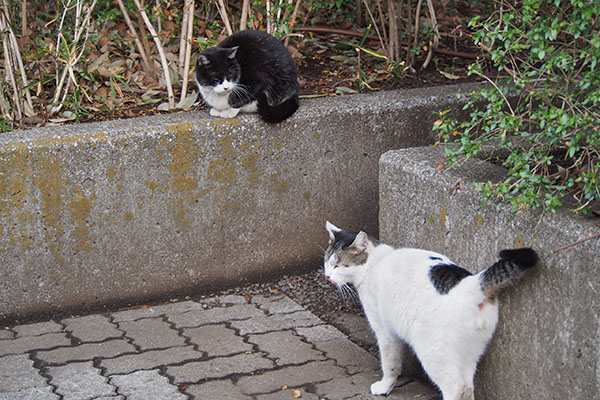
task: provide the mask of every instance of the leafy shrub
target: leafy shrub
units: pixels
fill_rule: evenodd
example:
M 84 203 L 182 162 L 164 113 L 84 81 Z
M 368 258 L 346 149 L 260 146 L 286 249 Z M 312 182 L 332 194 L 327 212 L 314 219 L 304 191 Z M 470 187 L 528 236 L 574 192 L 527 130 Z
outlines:
M 440 143 L 445 145 L 445 164 L 453 165 L 478 154 L 486 144 L 494 144 L 509 151 L 501 161 L 508 170 L 508 176 L 503 182 L 482 182 L 478 187 L 486 201 L 495 196 L 509 200 L 515 211 L 538 208 L 553 212 L 562 204 L 565 195 L 573 195 L 579 203 L 573 211 L 589 211 L 600 199 L 600 2 L 593 0 L 501 0 L 497 10 L 489 19 L 482 21 L 476 17 L 469 23 L 475 32 L 473 41 L 488 52 L 492 65 L 499 72 L 496 79 L 485 77 L 492 85 L 471 96 L 466 108 L 471 110 L 470 120 L 461 123 L 444 114 L 434 127 L 439 130 Z M 483 77 L 482 66 L 475 63 L 469 72 Z M 488 106 L 477 108 L 475 104 L 484 100 Z

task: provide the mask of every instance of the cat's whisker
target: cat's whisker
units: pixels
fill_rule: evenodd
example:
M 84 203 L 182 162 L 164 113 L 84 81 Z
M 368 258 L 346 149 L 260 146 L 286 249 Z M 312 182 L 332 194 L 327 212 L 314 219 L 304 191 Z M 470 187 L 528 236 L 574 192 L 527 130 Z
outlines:
M 358 295 L 354 289 L 346 283 L 342 282 L 341 284 L 337 285 L 338 289 L 343 300 L 345 304 L 348 304 L 355 301 L 359 301 Z

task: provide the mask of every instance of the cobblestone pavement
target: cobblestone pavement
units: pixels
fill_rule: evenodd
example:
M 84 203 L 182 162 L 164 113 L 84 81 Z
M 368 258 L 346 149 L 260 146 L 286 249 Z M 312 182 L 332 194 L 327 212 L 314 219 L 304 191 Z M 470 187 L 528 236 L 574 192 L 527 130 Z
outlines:
M 376 398 L 368 394 L 370 384 L 379 378 L 379 364 L 375 357 L 352 342 L 336 328 L 327 324 L 283 294 L 268 297 L 258 296 L 225 295 L 198 301 L 187 301 L 115 312 L 21 325 L 0 331 L 0 399 L 129 399 L 157 400 L 184 399 L 325 399 L 329 400 L 346 399 L 358 400 Z M 402 378 L 388 399 L 395 400 L 421 399 L 430 400 L 441 398 L 436 391 L 416 380 Z

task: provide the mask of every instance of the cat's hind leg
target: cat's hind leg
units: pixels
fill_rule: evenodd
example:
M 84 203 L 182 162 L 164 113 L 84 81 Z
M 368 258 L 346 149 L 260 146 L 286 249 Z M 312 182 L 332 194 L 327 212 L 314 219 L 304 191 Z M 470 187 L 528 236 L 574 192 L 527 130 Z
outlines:
M 431 379 L 438 387 L 442 393 L 443 400 L 474 400 L 473 383 L 473 376 L 465 380 L 465 373 L 456 363 L 447 361 L 453 357 L 443 357 L 427 354 L 417 354 L 425 371 Z
M 372 384 L 370 388 L 372 394 L 377 395 L 388 395 L 392 390 L 401 372 L 401 364 L 403 352 L 405 346 L 403 342 L 390 335 L 382 329 L 379 331 L 375 331 L 376 335 L 381 359 L 382 379 Z

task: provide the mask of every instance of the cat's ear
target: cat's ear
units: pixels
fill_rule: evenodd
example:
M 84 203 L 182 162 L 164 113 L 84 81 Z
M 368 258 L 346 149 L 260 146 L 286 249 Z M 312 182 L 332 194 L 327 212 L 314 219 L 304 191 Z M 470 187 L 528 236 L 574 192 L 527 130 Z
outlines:
M 331 241 L 335 240 L 335 233 L 336 233 L 342 230 L 333 224 L 328 221 L 326 221 L 326 230 L 328 231 L 330 238 Z
M 234 59 L 236 55 L 237 51 L 239 47 L 240 46 L 236 46 L 231 48 L 230 49 L 228 57 L 230 59 Z
M 205 55 L 201 54 L 198 57 L 198 63 L 203 65 L 206 66 L 210 65 L 210 61 Z
M 368 236 L 364 231 L 360 231 L 357 235 L 354 241 L 351 246 L 352 247 L 356 248 L 360 253 L 365 252 L 368 246 Z

